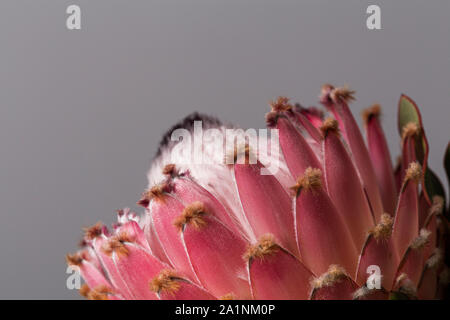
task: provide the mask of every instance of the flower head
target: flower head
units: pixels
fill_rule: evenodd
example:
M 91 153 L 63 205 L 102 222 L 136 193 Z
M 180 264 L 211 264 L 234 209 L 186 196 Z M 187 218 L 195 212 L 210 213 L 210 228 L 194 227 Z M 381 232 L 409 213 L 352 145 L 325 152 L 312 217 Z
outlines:
M 127 209 L 118 211 L 118 223 L 110 230 L 100 223 L 86 229 L 80 252 L 67 256 L 67 262 L 78 267 L 86 283 L 79 293 L 90 299 L 372 299 L 405 296 L 411 298 L 439 298 L 448 279 L 448 270 L 443 261 L 448 223 L 445 217 L 445 195 L 438 179 L 427 165 L 428 145 L 418 109 L 411 99 L 403 95 L 399 104 L 399 131 L 401 135 L 401 158 L 395 171 L 380 122 L 381 106 L 374 105 L 363 113 L 366 142 L 347 104 L 354 100 L 354 92 L 348 89 L 324 85 L 319 99 L 331 116 L 325 119 L 322 110 L 289 104 L 289 99 L 282 97 L 270 102 L 271 111 L 265 116 L 268 127 L 275 130 L 277 140 L 270 140 L 270 154 L 251 146 L 251 140 L 261 143 L 261 138 L 241 130 L 233 136 L 231 145 L 224 139 L 232 127 L 212 118 L 194 114 L 172 128 L 164 138 L 148 174 L 149 186 L 137 203 L 145 209 L 140 216 Z M 175 143 L 168 137 L 178 128 L 194 137 Z M 368 270 L 380 270 L 378 281 L 370 282 Z M 273 174 L 262 174 L 272 163 L 279 163 Z M 196 120 L 202 122 L 208 133 L 196 130 Z M 199 138 L 203 143 L 197 150 L 191 143 Z M 200 151 L 202 162 L 191 161 Z

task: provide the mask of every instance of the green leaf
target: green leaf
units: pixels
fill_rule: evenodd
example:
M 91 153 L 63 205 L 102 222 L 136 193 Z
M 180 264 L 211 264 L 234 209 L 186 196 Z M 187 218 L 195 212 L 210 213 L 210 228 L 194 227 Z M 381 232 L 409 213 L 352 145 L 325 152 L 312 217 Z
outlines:
M 403 131 L 404 126 L 411 122 L 416 123 L 421 129 L 422 127 L 421 118 L 419 110 L 417 106 L 412 99 L 407 96 L 402 94 L 400 98 L 398 110 L 398 129 L 401 136 Z

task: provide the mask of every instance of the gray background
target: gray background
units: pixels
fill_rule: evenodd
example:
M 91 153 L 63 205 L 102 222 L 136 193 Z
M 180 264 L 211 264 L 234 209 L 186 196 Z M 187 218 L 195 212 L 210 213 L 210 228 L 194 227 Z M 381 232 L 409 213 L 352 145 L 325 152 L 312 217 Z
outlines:
M 83 227 L 101 220 L 109 224 L 115 219 L 114 209 L 133 205 L 146 185 L 146 172 L 163 131 L 193 110 L 206 112 L 246 127 L 262 128 L 268 100 L 279 95 L 286 95 L 307 105 L 316 104 L 320 86 L 325 82 L 348 84 L 357 91 L 357 102 L 351 106 L 358 115 L 361 109 L 375 102 L 381 103 L 384 108 L 384 126 L 388 133 L 393 157 L 398 154 L 399 140 L 396 129 L 396 106 L 401 92 L 411 95 L 421 108 L 431 147 L 430 165 L 442 176 L 442 155 L 449 138 L 450 102 L 450 1 L 380 1 L 319 1 L 248 1 L 113 1 L 1 0 L 0 5 L 0 273 L 0 298 L 78 298 L 78 293 L 66 289 L 64 253 L 74 251 Z M 71 3 L 82 7 L 82 31 L 68 31 L 65 27 L 65 9 Z M 381 5 L 383 31 L 368 31 L 365 25 L 367 4 Z

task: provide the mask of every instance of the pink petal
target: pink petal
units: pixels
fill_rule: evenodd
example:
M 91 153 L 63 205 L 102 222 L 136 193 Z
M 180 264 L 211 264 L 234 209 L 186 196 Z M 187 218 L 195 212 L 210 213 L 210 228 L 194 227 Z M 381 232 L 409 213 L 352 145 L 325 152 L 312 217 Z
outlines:
M 398 269 L 398 275 L 405 274 L 412 282 L 417 288 L 426 260 L 424 256 L 425 250 L 424 250 L 427 245 L 430 235 L 429 231 L 422 230 L 420 236 L 416 238 L 406 251 Z
M 240 199 L 247 218 L 256 236 L 259 237 L 267 233 L 272 233 L 275 237 L 277 242 L 294 254 L 298 253 L 295 237 L 294 222 L 291 205 L 291 200 L 288 194 L 273 175 L 261 175 L 262 164 L 258 161 L 257 164 L 234 164 L 234 173 Z
M 194 271 L 181 238 L 181 236 L 174 224 L 174 222 L 184 209 L 184 207 L 175 197 L 170 194 L 166 194 L 160 199 L 152 199 L 149 205 L 149 208 L 154 226 L 156 232 L 164 250 L 172 265 L 184 275 L 194 282 L 198 282 L 198 278 Z
M 298 259 L 274 243 L 272 238 L 266 237 L 261 239 L 259 243 L 249 249 L 247 256 L 248 262 L 248 267 L 253 297 L 254 299 L 273 300 L 283 300 L 287 299 L 292 300 L 307 299 L 310 291 L 310 281 L 313 275 Z
M 136 244 L 132 243 L 125 243 L 124 245 L 127 251 L 127 253 L 123 255 L 113 252 L 112 258 L 118 271 L 125 281 L 136 299 L 153 300 L 157 299 L 155 293 L 150 290 L 150 282 L 155 275 L 156 275 L 166 266 L 162 263 L 148 251 Z
M 369 154 L 365 145 L 363 138 L 356 122 L 348 106 L 347 102 L 353 99 L 352 92 L 345 88 L 334 88 L 331 86 L 324 86 L 322 90 L 322 101 L 333 113 L 338 121 L 344 137 L 350 149 L 357 169 L 370 202 L 374 215 L 376 221 L 378 221 L 383 213 L 383 207 L 376 177 Z
M 415 162 L 419 159 L 417 159 L 416 150 L 416 134 L 414 133 L 405 134 L 405 135 L 402 139 L 402 147 L 401 170 L 401 179 L 403 180 L 405 176 L 408 167 L 410 163 Z M 416 128 L 418 127 L 413 124 L 410 125 L 413 127 L 411 130 L 419 130 Z
M 304 138 L 286 117 L 280 115 L 277 119 L 275 126 L 279 131 L 279 140 L 282 151 L 288 167 L 292 176 L 296 178 L 303 174 L 305 170 L 309 167 L 317 168 L 321 169 L 321 165 L 311 148 Z
M 188 254 L 201 284 L 216 297 L 220 297 L 231 293 L 240 299 L 246 299 L 250 297 L 249 287 L 245 269 L 245 263 L 242 257 L 246 249 L 247 244 L 245 240 L 230 230 L 221 222 L 207 212 L 200 202 L 189 205 L 180 217 L 178 226 L 182 230 L 181 234 Z
M 294 204 L 296 221 L 297 239 L 303 263 L 315 274 L 321 274 L 327 271 L 328 267 L 332 264 L 337 264 L 341 265 L 353 275 L 356 270 L 358 253 L 352 239 L 350 232 L 322 186 L 320 170 L 308 168 L 295 186 L 297 197 Z
M 360 251 L 365 240 L 366 234 L 374 225 L 374 221 L 365 195 L 355 168 L 336 131 L 336 124 L 335 120 L 327 119 L 322 128 L 325 136 L 323 142 L 325 179 L 327 184 L 328 193 L 344 220 L 350 231 L 354 242 L 358 251 Z
M 129 221 L 124 224 L 118 227 L 116 231 L 117 235 L 119 233 L 126 233 L 128 236 L 133 238 L 134 242 L 135 242 L 144 248 L 150 250 L 150 248 L 144 233 L 140 226 L 139 226 L 137 222 L 133 221 Z
M 135 297 L 120 273 L 117 269 L 115 264 L 111 256 L 105 253 L 103 247 L 108 242 L 108 238 L 104 235 L 93 240 L 92 244 L 96 253 L 104 268 L 112 285 L 114 286 L 114 289 L 118 290 L 122 296 L 126 299 L 135 299 Z
M 367 238 L 360 257 L 358 265 L 358 269 L 356 278 L 356 282 L 361 286 L 365 284 L 370 274 L 367 273 L 369 266 L 374 265 L 378 266 L 382 275 L 381 282 L 382 287 L 387 291 L 391 290 L 394 283 L 396 273 L 399 260 L 395 246 L 391 236 L 392 228 L 392 219 L 388 214 L 384 214 L 381 218 L 380 222 L 369 234 Z
M 307 119 L 315 128 L 319 129 L 322 125 L 323 121 L 323 112 L 315 107 L 310 107 L 306 108 L 300 107 L 295 109 L 297 110 L 296 111 L 300 113 L 302 115 L 307 118 Z M 318 132 L 320 138 L 320 132 L 318 129 L 317 131 Z
M 315 140 L 316 142 L 320 142 L 321 138 L 320 132 L 318 129 L 321 125 L 323 120 L 318 117 L 311 114 L 307 114 L 299 112 L 294 112 L 294 113 L 293 117 L 295 122 L 300 128 L 304 128 L 311 138 Z
M 173 180 L 173 186 L 174 188 L 173 193 L 185 206 L 195 201 L 199 201 L 203 203 L 207 211 L 212 214 L 225 224 L 229 228 L 236 233 L 243 234 L 243 230 L 239 226 L 236 218 L 233 213 L 227 212 L 221 203 L 206 190 L 199 185 L 188 176 L 179 176 Z
M 144 221 L 144 232 L 152 253 L 160 260 L 166 264 L 171 265 L 170 259 L 168 257 L 160 241 L 156 232 L 150 212 L 146 210 Z
M 104 274 L 99 267 L 87 259 L 90 259 L 88 252 L 86 250 L 77 253 L 73 255 L 67 255 L 66 258 L 68 264 L 79 271 L 84 280 L 90 288 L 94 288 L 100 286 L 112 288 L 111 284 L 106 278 Z
M 394 221 L 393 234 L 393 239 L 394 239 L 399 257 L 403 257 L 406 250 L 410 244 L 418 235 L 419 228 L 418 223 L 419 223 L 418 210 L 418 191 L 417 185 L 419 178 L 420 180 L 421 172 L 420 165 L 416 162 L 410 164 L 400 193 Z
M 377 179 L 382 201 L 383 202 L 384 212 L 387 212 L 392 215 L 395 213 L 395 209 L 397 198 L 397 193 L 389 149 L 379 120 L 379 106 L 376 105 L 365 112 L 366 133 L 369 152 Z
M 151 286 L 153 291 L 157 294 L 159 299 L 164 300 L 215 300 L 215 297 L 210 294 L 199 286 L 193 283 L 188 280 L 178 277 L 174 272 L 168 269 L 164 269 L 154 278 L 153 278 Z
M 102 272 L 98 269 L 91 263 L 87 261 L 83 261 L 83 262 L 80 267 L 80 273 L 86 283 L 92 288 L 96 287 L 100 285 L 104 285 L 109 287 L 113 287 L 112 286 L 109 281 L 105 278 Z

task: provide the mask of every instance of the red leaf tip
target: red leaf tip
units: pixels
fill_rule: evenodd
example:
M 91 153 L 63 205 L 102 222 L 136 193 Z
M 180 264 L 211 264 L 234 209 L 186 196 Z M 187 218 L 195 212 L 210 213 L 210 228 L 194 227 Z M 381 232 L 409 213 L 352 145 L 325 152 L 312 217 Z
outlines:
M 88 295 L 91 290 L 90 289 L 88 285 L 87 284 L 83 284 L 79 290 L 80 295 L 86 298 L 88 298 Z
M 369 234 L 373 235 L 376 240 L 385 239 L 389 238 L 391 236 L 392 232 L 393 223 L 393 219 L 389 214 L 385 213 L 385 214 L 381 215 L 380 221 L 373 229 L 369 231 Z
M 354 93 L 355 95 L 355 91 L 351 90 L 346 86 L 342 87 L 336 88 L 330 92 L 330 96 L 331 100 L 335 103 L 342 102 L 347 103 L 351 101 L 355 100 Z
M 202 202 L 196 201 L 185 207 L 181 215 L 176 218 L 173 223 L 178 230 L 181 232 L 186 224 L 191 224 L 196 230 L 200 229 L 206 225 L 206 222 L 204 218 L 206 214 L 206 210 L 204 205 Z
M 163 174 L 169 177 L 175 177 L 179 175 L 178 169 L 177 169 L 175 164 L 169 164 L 165 165 L 162 171 Z
M 381 107 L 379 104 L 375 104 L 370 107 L 362 111 L 362 116 L 364 123 L 368 123 L 373 117 L 377 117 L 378 118 L 381 114 Z
M 164 292 L 168 293 L 173 294 L 180 288 L 180 284 L 176 281 L 180 279 L 173 270 L 168 269 L 164 269 L 156 276 L 152 280 L 150 284 L 150 289 L 157 293 Z
M 292 105 L 287 102 L 289 102 L 289 98 L 281 96 L 279 96 L 276 100 L 272 101 L 269 102 L 269 107 L 270 105 L 272 111 L 278 112 L 282 112 L 291 111 L 293 107 Z
M 256 259 L 254 258 L 264 259 L 264 257 L 271 255 L 277 252 L 281 248 L 275 243 L 273 235 L 267 234 L 262 236 L 256 244 L 248 247 L 247 251 L 244 255 L 244 259 L 247 260 Z
M 147 190 L 142 194 L 141 199 L 136 203 L 139 205 L 145 208 L 147 208 L 151 200 L 153 199 L 161 201 L 165 201 L 164 200 L 166 193 L 170 191 L 170 186 L 168 182 L 163 182 L 159 184 L 158 184 Z
M 67 254 L 66 257 L 66 261 L 69 266 L 80 266 L 83 260 L 83 258 L 81 254 L 80 253 L 77 253 L 73 254 Z
M 234 300 L 236 299 L 234 295 L 235 294 L 229 293 L 227 294 L 226 294 L 220 297 L 220 300 Z
M 114 293 L 112 289 L 105 285 L 100 285 L 96 286 L 92 291 L 87 285 L 83 285 L 83 287 L 79 291 L 81 295 L 89 299 L 90 300 L 109 300 L 108 297 L 109 294 L 113 294 Z
M 129 252 L 127 247 L 123 244 L 126 242 L 134 242 L 134 238 L 132 237 L 128 234 L 124 232 L 123 232 L 119 234 L 119 235 L 111 237 L 108 241 L 104 243 L 102 247 L 102 251 L 106 253 L 107 255 L 111 255 L 114 251 L 119 257 L 123 256 L 127 256 Z
M 405 182 L 410 180 L 416 182 L 417 182 L 421 179 L 422 175 L 422 170 L 421 165 L 417 162 L 411 162 L 408 167 L 405 177 Z
M 395 282 L 395 287 L 397 287 L 399 292 L 405 295 L 411 299 L 416 299 L 417 297 L 417 289 L 415 285 L 408 277 L 406 273 L 401 273 L 397 278 Z
M 419 236 L 415 238 L 412 242 L 410 246 L 413 249 L 417 249 L 415 250 L 421 249 L 429 242 L 430 234 L 431 236 L 431 231 L 423 228 L 420 230 Z
M 339 134 L 339 126 L 337 120 L 336 120 L 333 118 L 327 118 L 323 123 L 320 129 L 324 137 L 326 137 L 328 133 L 329 132 L 333 132 L 337 134 Z
M 326 105 L 332 103 L 348 103 L 351 101 L 355 100 L 354 95 L 355 91 L 349 89 L 348 86 L 340 87 L 335 88 L 335 87 L 329 84 L 326 84 L 321 87 L 320 102 Z
M 428 268 L 432 268 L 436 267 L 442 262 L 443 258 L 443 253 L 441 249 L 440 248 L 436 248 L 434 251 L 432 256 L 426 261 L 426 265 Z
M 430 209 L 429 210 L 429 215 L 433 215 L 431 214 L 437 215 L 442 214 L 444 207 L 444 200 L 442 196 L 436 195 L 434 195 L 432 201 L 432 205 Z
M 321 181 L 322 174 L 321 170 L 317 168 L 308 167 L 305 171 L 304 175 L 298 178 L 296 185 L 290 188 L 296 193 L 297 197 L 301 189 L 306 191 L 310 190 L 314 191 L 316 189 L 321 187 L 322 185 L 322 179 Z
M 329 269 L 323 274 L 320 277 L 313 279 L 311 284 L 314 289 L 319 289 L 325 287 L 331 286 L 338 282 L 342 281 L 343 279 L 348 278 L 348 276 L 346 272 L 343 268 L 338 265 L 330 265 Z
M 91 240 L 92 240 L 98 237 L 102 234 L 103 230 L 103 225 L 101 222 L 97 222 L 96 224 L 90 227 L 84 228 L 84 234 L 86 239 Z

